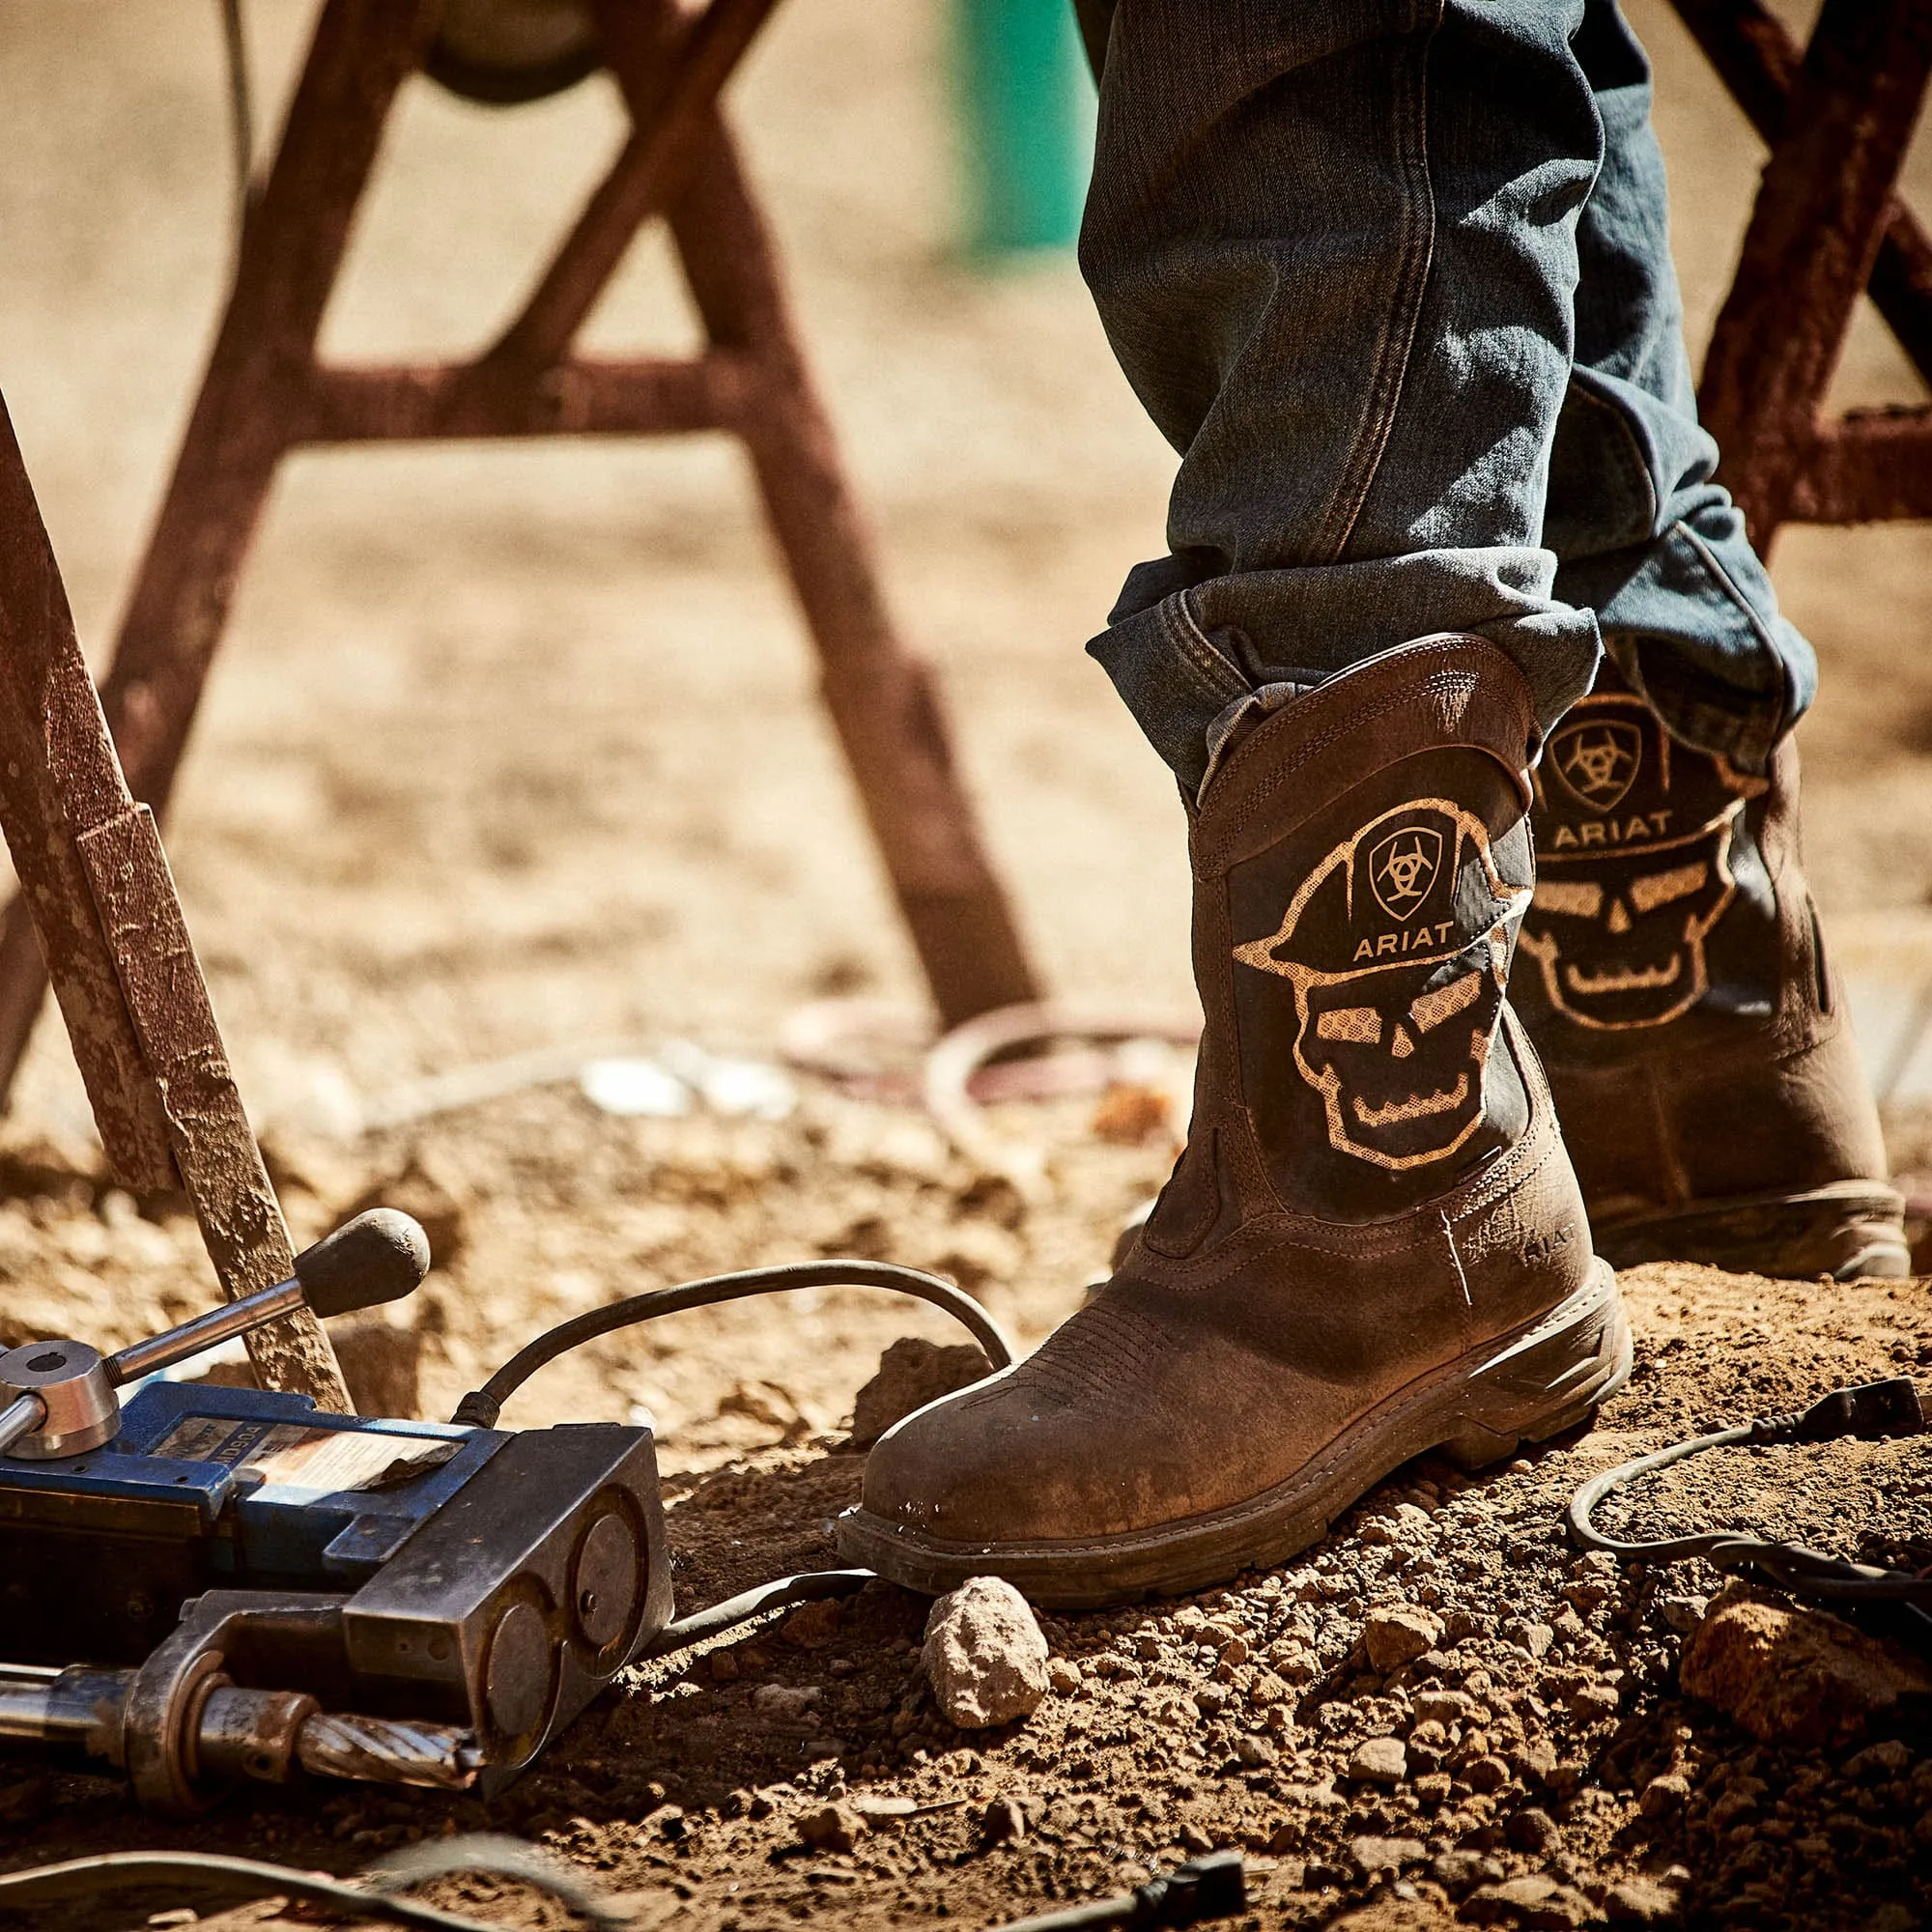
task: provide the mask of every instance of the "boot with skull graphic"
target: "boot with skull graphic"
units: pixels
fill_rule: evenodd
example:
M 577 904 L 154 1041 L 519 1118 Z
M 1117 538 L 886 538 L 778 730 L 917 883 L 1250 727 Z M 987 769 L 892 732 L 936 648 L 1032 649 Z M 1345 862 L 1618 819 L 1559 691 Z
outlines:
M 1550 1078 L 1602 1250 L 1619 1266 L 1670 1258 L 1785 1277 L 1907 1274 L 1901 1198 L 1889 1186 L 1877 1114 L 1825 952 L 1799 858 L 1797 751 L 1787 738 L 1760 780 L 1668 737 L 1655 712 L 1605 662 L 1595 688 L 1552 733 L 1536 778 L 1537 887 L 1523 924 L 1517 999 Z
M 895 1580 L 935 1592 L 985 1572 L 1009 1577 L 1041 1604 L 1091 1605 L 1190 1589 L 1294 1552 L 1394 1466 L 1434 1447 L 1475 1464 L 1580 1423 L 1628 1373 L 1630 1342 L 1613 1276 L 1597 1259 L 1544 1078 L 1507 1000 L 1513 949 L 1533 884 L 1526 766 L 1535 730 L 1528 689 L 1510 659 L 1483 639 L 1450 635 L 1405 645 L 1342 672 L 1252 727 L 1209 778 L 1193 818 L 1194 963 L 1206 1019 L 1189 1143 L 1151 1216 L 1108 1284 L 1025 1362 L 900 1422 L 871 1452 L 861 1504 L 838 1520 L 840 1549 Z

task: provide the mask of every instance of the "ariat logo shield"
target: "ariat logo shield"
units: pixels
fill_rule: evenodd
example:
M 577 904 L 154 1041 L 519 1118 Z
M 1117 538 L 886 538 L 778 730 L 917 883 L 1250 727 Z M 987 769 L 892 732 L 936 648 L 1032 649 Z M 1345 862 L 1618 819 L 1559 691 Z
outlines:
M 1406 919 L 1427 896 L 1441 867 L 1443 844 L 1440 833 L 1429 827 L 1409 826 L 1389 835 L 1371 848 L 1368 879 L 1376 899 L 1393 919 Z
M 1554 734 L 1550 747 L 1553 765 L 1566 787 L 1583 804 L 1598 811 L 1608 812 L 1623 801 L 1640 772 L 1643 740 L 1635 724 L 1622 720 L 1597 719 L 1574 723 Z

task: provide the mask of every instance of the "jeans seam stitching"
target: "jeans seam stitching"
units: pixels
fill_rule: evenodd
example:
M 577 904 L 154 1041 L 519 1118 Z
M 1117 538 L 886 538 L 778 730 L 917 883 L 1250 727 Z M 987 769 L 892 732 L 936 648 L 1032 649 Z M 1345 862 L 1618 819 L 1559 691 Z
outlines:
M 1398 119 L 1398 132 L 1414 131 L 1417 151 L 1404 156 L 1404 174 L 1419 185 L 1420 193 L 1410 204 L 1411 222 L 1399 265 L 1396 294 L 1377 341 L 1368 414 L 1358 426 L 1350 455 L 1315 545 L 1316 554 L 1329 562 L 1341 562 L 1378 476 L 1399 411 L 1433 261 L 1436 213 L 1429 163 L 1427 70 L 1429 50 L 1444 14 L 1444 0 L 1423 0 L 1417 14 L 1426 16 L 1426 27 L 1401 80 L 1414 92 L 1415 117 L 1406 129 Z
M 1680 531 L 1746 621 L 1783 677 L 1782 664 L 1776 641 L 1719 557 L 1688 523 L 1680 519 L 1671 526 L 1672 532 Z M 1777 735 L 1775 723 L 1769 730 L 1758 727 L 1754 721 L 1734 721 L 1733 746 L 1748 746 L 1748 754 L 1757 759 L 1767 755 Z M 1779 701 L 1780 717 L 1784 705 Z
M 1656 526 L 1663 504 L 1658 493 L 1657 483 L 1637 435 L 1625 412 L 1607 397 L 1596 393 L 1586 383 L 1577 383 L 1572 370 L 1572 391 L 1584 403 L 1611 418 L 1625 444 L 1643 485 L 1648 504 L 1645 520 L 1645 536 L 1635 542 L 1653 541 L 1661 534 Z M 1613 554 L 1614 550 L 1632 547 L 1619 545 L 1601 554 Z
M 1208 695 L 1230 700 L 1249 694 L 1252 688 L 1247 680 L 1213 644 L 1188 609 L 1186 591 L 1163 601 L 1160 607 L 1163 624 L 1172 641 L 1182 654 L 1186 666 Z

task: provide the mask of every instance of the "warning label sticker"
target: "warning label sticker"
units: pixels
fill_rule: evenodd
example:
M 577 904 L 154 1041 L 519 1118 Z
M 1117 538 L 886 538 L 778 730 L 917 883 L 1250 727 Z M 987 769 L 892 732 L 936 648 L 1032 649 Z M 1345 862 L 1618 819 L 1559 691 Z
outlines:
M 378 1431 L 338 1430 L 195 1416 L 180 1422 L 152 1453 L 179 1460 L 218 1463 L 264 1483 L 299 1489 L 321 1494 L 384 1490 L 412 1479 L 451 1460 L 460 1445 L 453 1440 L 420 1437 Z

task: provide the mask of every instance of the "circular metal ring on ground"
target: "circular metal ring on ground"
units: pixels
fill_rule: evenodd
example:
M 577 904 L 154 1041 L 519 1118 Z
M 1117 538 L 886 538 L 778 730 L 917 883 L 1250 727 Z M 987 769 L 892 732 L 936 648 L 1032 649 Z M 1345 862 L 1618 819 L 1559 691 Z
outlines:
M 461 98 L 488 104 L 514 105 L 546 98 L 574 86 L 604 64 L 593 14 L 580 0 L 448 0 L 423 65 L 426 74 Z

